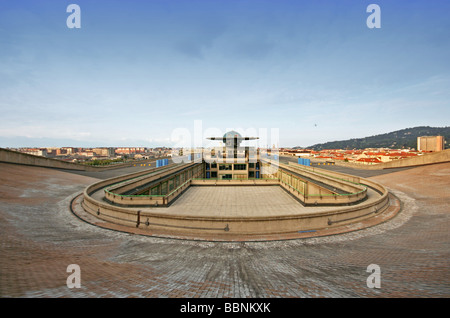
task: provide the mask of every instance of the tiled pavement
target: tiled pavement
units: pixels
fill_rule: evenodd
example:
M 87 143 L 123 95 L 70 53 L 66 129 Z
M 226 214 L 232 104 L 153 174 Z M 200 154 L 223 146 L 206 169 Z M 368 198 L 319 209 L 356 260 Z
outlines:
M 403 209 L 396 217 L 385 223 L 367 229 L 340 235 L 293 240 L 265 242 L 213 242 L 178 240 L 139 236 L 99 228 L 81 221 L 69 212 L 68 207 L 72 198 L 96 180 L 88 177 L 44 168 L 0 164 L 0 297 L 230 297 L 450 297 L 450 277 L 448 273 L 450 266 L 449 207 L 450 163 L 421 167 L 372 177 L 388 187 L 402 200 Z M 65 271 L 69 264 L 78 264 L 81 269 L 81 288 L 69 289 L 65 282 L 70 274 Z M 381 267 L 381 288 L 367 288 L 366 281 L 369 274 L 366 270 L 371 263 Z

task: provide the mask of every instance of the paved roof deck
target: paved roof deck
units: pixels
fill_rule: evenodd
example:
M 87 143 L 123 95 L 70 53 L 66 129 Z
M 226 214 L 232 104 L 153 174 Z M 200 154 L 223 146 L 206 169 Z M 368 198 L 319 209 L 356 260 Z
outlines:
M 167 213 L 187 214 L 198 216 L 230 216 L 234 217 L 239 216 L 251 217 L 266 216 L 274 216 L 282 214 L 299 213 L 304 207 L 290 195 L 279 186 L 192 186 L 167 208 Z
M 191 186 L 168 207 L 150 208 L 140 209 L 144 211 L 191 216 L 243 217 L 265 217 L 287 215 L 297 215 L 301 213 L 328 211 L 339 209 L 341 207 L 331 206 L 305 207 L 292 196 L 279 186 Z M 374 200 L 381 196 L 374 191 L 368 188 L 368 200 Z

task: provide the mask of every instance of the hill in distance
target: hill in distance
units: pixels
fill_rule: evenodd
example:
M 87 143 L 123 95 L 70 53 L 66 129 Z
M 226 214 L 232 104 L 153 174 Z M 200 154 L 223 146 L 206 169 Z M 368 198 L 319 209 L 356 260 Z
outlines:
M 377 148 L 390 148 L 394 149 L 411 148 L 417 149 L 417 137 L 426 136 L 443 136 L 445 139 L 445 144 L 444 146 L 447 150 L 450 146 L 448 142 L 450 139 L 450 127 L 438 127 L 420 126 L 418 127 L 408 128 L 388 133 L 368 137 L 337 141 L 328 142 L 314 145 L 307 147 L 307 149 L 319 150 L 328 149 L 354 149 Z

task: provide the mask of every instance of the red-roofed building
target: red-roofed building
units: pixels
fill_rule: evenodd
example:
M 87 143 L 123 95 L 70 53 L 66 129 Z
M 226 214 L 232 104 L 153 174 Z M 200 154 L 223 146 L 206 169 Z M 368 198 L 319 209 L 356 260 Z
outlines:
M 383 162 L 381 161 L 377 158 L 359 158 L 361 159 L 357 159 L 356 162 L 363 164 L 375 164 Z

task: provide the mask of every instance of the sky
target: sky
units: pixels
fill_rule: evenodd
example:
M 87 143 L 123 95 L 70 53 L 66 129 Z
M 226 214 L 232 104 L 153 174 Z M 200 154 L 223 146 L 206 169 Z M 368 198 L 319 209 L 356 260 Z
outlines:
M 308 146 L 323 142 L 365 137 L 417 126 L 449 127 L 450 109 L 450 1 L 350 0 L 127 0 L 84 0 L 56 1 L 0 0 L 0 147 L 55 146 L 91 147 L 102 146 L 136 146 L 151 147 L 180 145 L 180 132 L 186 132 L 185 140 L 203 140 L 211 135 L 221 135 L 232 129 L 244 134 L 265 135 L 269 143 L 281 147 Z M 377 4 L 380 9 L 380 28 L 368 28 L 368 4 Z M 80 28 L 69 28 L 67 7 L 73 3 L 80 7 Z

